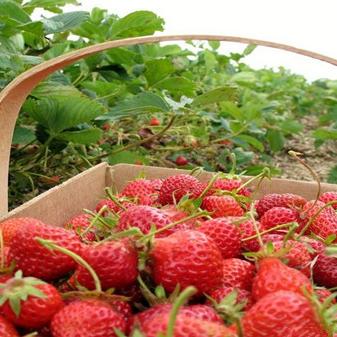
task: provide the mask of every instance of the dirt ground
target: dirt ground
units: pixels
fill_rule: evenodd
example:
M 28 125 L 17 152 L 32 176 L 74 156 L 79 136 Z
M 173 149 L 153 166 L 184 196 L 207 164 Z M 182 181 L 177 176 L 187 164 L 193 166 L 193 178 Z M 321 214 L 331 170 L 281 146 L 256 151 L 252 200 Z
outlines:
M 317 123 L 314 117 L 309 116 L 302 119 L 301 122 L 304 126 L 304 132 L 300 135 L 294 135 L 286 144 L 286 151 L 275 156 L 276 163 L 276 167 L 280 168 L 283 172 L 281 175 L 282 178 L 296 179 L 301 180 L 312 180 L 313 178 L 303 166 L 287 154 L 287 151 L 291 150 L 303 153 L 306 161 L 310 166 L 320 177 L 322 181 L 326 181 L 330 170 L 337 165 L 337 141 L 329 141 L 318 148 L 315 147 L 313 138 L 308 135 L 317 127 Z

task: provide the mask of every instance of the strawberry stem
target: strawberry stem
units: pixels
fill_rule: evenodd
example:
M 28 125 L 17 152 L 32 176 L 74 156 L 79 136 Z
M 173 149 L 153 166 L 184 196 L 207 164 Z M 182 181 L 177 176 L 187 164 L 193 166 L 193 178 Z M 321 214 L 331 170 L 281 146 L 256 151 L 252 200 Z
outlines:
M 176 226 L 177 225 L 196 218 L 203 216 L 210 214 L 209 213 L 205 211 L 201 211 L 189 216 L 174 222 L 167 225 L 155 231 L 143 236 L 140 240 L 148 239 L 149 238 L 157 234 L 159 234 L 163 232 Z
M 202 199 L 206 194 L 212 187 L 217 178 L 222 174 L 220 173 L 218 173 L 214 175 L 211 179 L 206 187 L 202 192 L 198 198 L 198 199 Z
M 48 240 L 37 237 L 36 241 L 46 248 L 52 251 L 57 251 L 70 257 L 77 263 L 87 270 L 90 274 L 94 280 L 95 286 L 97 292 L 102 292 L 101 282 L 100 281 L 98 276 L 93 268 L 91 267 L 89 263 L 84 260 L 84 259 L 75 253 L 68 249 L 58 245 L 51 240 Z
M 262 236 L 273 231 L 281 229 L 286 228 L 293 225 L 293 223 L 287 223 L 285 224 L 281 224 L 276 226 L 260 232 L 261 233 L 257 234 L 241 239 L 241 241 L 249 241 L 249 240 L 257 238 L 259 234 L 260 235 Z
M 117 197 L 112 194 L 111 189 L 107 187 L 106 189 L 105 187 L 105 191 L 109 198 L 120 208 L 124 211 L 127 209 L 119 202 L 119 201 Z
M 194 295 L 197 291 L 195 287 L 191 286 L 189 286 L 182 291 L 173 304 L 170 314 L 167 328 L 166 335 L 165 337 L 174 337 L 174 328 L 177 317 L 180 307 L 184 305 L 192 295 Z
M 308 229 L 311 225 L 316 219 L 323 210 L 335 204 L 337 204 L 337 200 L 335 200 L 327 203 L 323 206 L 310 218 L 308 222 L 302 229 L 298 235 L 298 237 L 299 237 L 303 236 Z M 313 208 L 311 206 L 305 213 L 309 211 L 309 210 Z
M 104 223 L 100 218 L 104 211 L 106 211 L 108 208 L 105 204 L 99 211 L 97 214 L 95 214 L 93 218 L 90 222 L 89 226 L 81 233 L 80 237 L 83 239 L 94 226 L 98 220 L 102 221 Z
M 270 177 L 270 170 L 268 167 L 264 167 L 262 171 L 262 172 L 257 175 L 252 177 L 249 179 L 244 183 L 238 187 L 235 191 L 237 193 L 245 187 L 250 184 L 254 181 L 260 178 L 261 178 L 258 184 L 258 186 L 265 177 L 271 178 Z
M 318 174 L 302 159 L 298 157 L 304 154 L 297 152 L 290 150 L 292 151 L 288 151 L 288 154 L 294 158 L 309 171 L 310 174 L 317 183 L 317 191 L 315 201 L 311 207 L 305 212 L 307 212 L 315 206 L 318 200 L 321 193 L 321 187 L 320 178 Z
M 257 223 L 255 219 L 253 211 L 254 211 L 254 203 L 252 203 L 249 211 L 248 214 L 251 219 L 253 223 L 254 228 L 256 232 L 256 236 L 258 240 L 261 249 L 264 246 L 260 231 L 259 230 Z

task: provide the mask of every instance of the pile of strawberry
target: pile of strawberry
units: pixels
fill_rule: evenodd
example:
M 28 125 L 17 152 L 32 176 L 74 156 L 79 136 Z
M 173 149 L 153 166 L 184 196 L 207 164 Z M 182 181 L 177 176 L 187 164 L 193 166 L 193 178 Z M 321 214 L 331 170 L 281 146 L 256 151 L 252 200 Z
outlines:
M 56 227 L 32 218 L 13 218 L 0 223 L 0 337 L 30 336 L 47 337 L 155 337 L 159 336 L 172 337 L 327 337 L 337 333 L 336 326 L 337 310 L 333 291 L 337 284 L 337 259 L 334 255 L 337 230 L 337 192 L 322 193 L 319 200 L 307 200 L 296 194 L 268 194 L 257 200 L 253 200 L 254 194 L 240 178 L 216 175 L 211 181 L 204 183 L 192 175 L 181 174 L 161 180 L 140 178 L 128 183 L 118 195 L 107 189 L 107 199 L 100 200 L 94 212 L 89 210 L 72 218 L 62 227 Z

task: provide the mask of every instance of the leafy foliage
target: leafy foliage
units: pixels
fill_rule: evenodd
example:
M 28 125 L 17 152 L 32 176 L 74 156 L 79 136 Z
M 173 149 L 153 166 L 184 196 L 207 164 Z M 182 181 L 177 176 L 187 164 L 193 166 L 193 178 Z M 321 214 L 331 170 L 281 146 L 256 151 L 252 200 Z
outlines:
M 46 177 L 59 176 L 63 180 L 103 160 L 113 164 L 121 162 L 169 166 L 174 166 L 175 157 L 185 155 L 190 163 L 186 167 L 203 166 L 209 170 L 229 170 L 231 166 L 230 152 L 235 153 L 239 169 L 246 169 L 248 174 L 257 174 L 263 165 L 270 166 L 273 172 L 278 172 L 273 163 L 273 155 L 286 150 L 288 140 L 305 132 L 300 118 L 313 115 L 317 125 L 311 135 L 318 146 L 337 138 L 337 81 L 324 80 L 308 83 L 304 77 L 293 74 L 282 68 L 276 71 L 271 69 L 254 70 L 244 63 L 244 58 L 257 47 L 249 44 L 241 53 L 222 54 L 220 42 L 196 43 L 189 41 L 185 46 L 174 44 L 153 44 L 116 48 L 82 60 L 49 77 L 33 91 L 23 108 L 14 134 L 10 176 L 11 207 L 48 188 Z M 113 39 L 153 34 L 163 30 L 164 21 L 154 13 L 144 10 L 131 13 L 121 18 L 100 8 L 94 8 L 90 13 L 81 11 L 63 13 L 62 7 L 67 4 L 77 4 L 76 0 L 39 0 L 23 1 L 1 0 L 0 8 L 0 89 L 6 85 L 20 73 L 37 64 L 75 49 Z M 49 12 L 47 17 L 32 21 L 31 15 L 37 7 Z M 162 125 L 151 125 L 150 120 L 155 116 Z

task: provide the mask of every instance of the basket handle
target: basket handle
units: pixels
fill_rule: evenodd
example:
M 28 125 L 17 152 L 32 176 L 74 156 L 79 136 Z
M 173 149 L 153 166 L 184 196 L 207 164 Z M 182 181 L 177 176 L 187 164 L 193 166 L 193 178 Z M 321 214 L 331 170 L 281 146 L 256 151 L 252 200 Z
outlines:
M 261 40 L 232 36 L 210 35 L 171 35 L 169 36 L 148 36 L 116 40 L 98 44 L 83 48 L 60 56 L 42 63 L 21 74 L 8 85 L 0 94 L 0 119 L 1 123 L 0 142 L 0 216 L 5 215 L 8 210 L 8 175 L 10 151 L 12 138 L 16 120 L 20 110 L 27 97 L 38 84 L 50 74 L 71 64 L 78 60 L 105 50 L 118 47 L 166 41 L 191 40 L 205 40 L 235 42 L 247 44 L 254 44 L 284 50 L 317 59 L 337 66 L 337 60 L 317 53 L 282 44 Z

